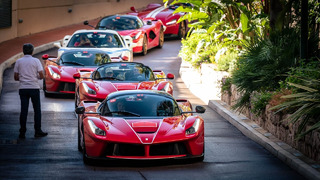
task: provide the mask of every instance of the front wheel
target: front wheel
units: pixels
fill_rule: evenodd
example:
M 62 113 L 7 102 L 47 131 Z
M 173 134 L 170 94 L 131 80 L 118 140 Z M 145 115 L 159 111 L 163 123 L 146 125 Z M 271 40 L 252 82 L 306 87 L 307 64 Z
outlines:
M 43 81 L 43 88 L 44 96 L 46 97 L 50 97 L 50 96 L 46 89 L 46 84 L 44 78 Z
M 147 54 L 148 48 L 148 42 L 147 37 L 145 34 L 144 36 L 142 48 L 142 54 L 143 56 Z
M 157 47 L 160 48 L 162 48 L 164 43 L 164 36 L 163 27 L 161 27 L 159 35 L 159 43 Z
M 185 38 L 186 34 L 186 25 L 185 21 L 181 21 L 183 22 L 180 22 L 179 27 L 178 37 L 181 38 Z

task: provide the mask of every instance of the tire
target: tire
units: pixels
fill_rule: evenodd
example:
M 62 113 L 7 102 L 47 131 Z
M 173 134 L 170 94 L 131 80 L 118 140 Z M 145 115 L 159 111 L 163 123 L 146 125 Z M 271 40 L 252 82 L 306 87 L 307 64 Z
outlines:
M 50 95 L 51 94 L 47 93 L 45 80 L 43 78 L 43 88 L 44 96 L 46 97 L 50 97 Z
M 147 53 L 148 49 L 148 44 L 147 37 L 145 34 L 144 36 L 142 49 L 142 53 L 141 53 L 144 57 Z
M 81 146 L 81 138 L 80 127 L 79 122 L 80 124 L 79 120 L 80 122 L 79 116 L 78 114 L 78 149 L 81 153 L 83 150 Z
M 91 165 L 93 164 L 93 160 L 87 157 L 85 143 L 85 138 L 83 134 L 83 147 L 82 151 L 83 155 L 83 160 L 84 164 Z M 82 125 L 82 129 L 83 131 L 83 127 Z
M 79 89 L 77 89 L 75 93 L 75 108 L 77 108 L 79 103 L 79 96 L 78 98 L 79 93 Z
M 179 24 L 179 28 L 178 37 L 182 39 L 183 38 L 185 38 L 186 34 L 186 25 L 185 21 L 183 21 Z
M 161 27 L 159 37 L 159 43 L 157 47 L 160 48 L 162 48 L 164 43 L 164 36 L 163 27 Z

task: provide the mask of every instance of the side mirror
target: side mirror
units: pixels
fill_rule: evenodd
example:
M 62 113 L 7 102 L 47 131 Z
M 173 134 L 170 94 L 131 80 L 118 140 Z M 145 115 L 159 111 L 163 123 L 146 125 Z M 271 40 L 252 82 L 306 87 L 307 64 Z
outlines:
M 65 47 L 66 47 L 69 41 L 69 39 L 72 37 L 70 35 L 66 35 L 63 39 L 63 41 L 62 46 Z
M 175 75 L 174 77 L 174 74 L 170 73 L 168 73 L 166 77 L 168 79 L 174 79 Z
M 76 114 L 84 114 L 85 110 L 85 107 L 80 106 L 75 109 Z
M 78 72 L 74 74 L 73 77 L 75 79 L 80 79 L 81 77 L 80 73 Z
M 203 113 L 207 110 L 202 106 L 196 106 L 195 109 L 197 113 Z
M 152 21 L 150 20 L 148 20 L 147 23 L 147 25 L 152 25 Z
M 85 25 L 89 25 L 89 22 L 87 20 L 82 23 Z
M 42 59 L 45 60 L 46 60 L 50 57 L 49 56 L 48 54 L 44 54 L 43 56 L 42 54 Z
M 138 12 L 133 5 L 131 8 L 130 6 L 130 10 L 137 13 Z

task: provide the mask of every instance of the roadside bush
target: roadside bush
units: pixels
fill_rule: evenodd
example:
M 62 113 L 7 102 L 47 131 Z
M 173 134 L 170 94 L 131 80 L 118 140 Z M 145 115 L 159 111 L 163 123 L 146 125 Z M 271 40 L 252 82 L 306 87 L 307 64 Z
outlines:
M 249 104 L 250 98 L 246 98 L 254 91 L 259 92 L 274 91 L 280 88 L 279 81 L 285 81 L 286 77 L 282 75 L 285 74 L 289 71 L 291 67 L 294 67 L 299 56 L 299 43 L 298 32 L 291 30 L 287 30 L 285 31 L 271 34 L 269 39 L 257 39 L 256 42 L 247 44 L 244 49 L 242 54 L 239 57 L 235 68 L 232 72 L 232 83 L 236 85 L 239 91 L 245 95 L 240 98 L 233 108 L 240 109 Z

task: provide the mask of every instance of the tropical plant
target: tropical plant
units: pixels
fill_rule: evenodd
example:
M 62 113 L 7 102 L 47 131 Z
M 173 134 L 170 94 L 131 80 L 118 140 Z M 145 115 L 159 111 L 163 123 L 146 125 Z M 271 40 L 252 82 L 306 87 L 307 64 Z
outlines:
M 288 111 L 292 113 L 287 119 L 292 123 L 298 123 L 299 125 L 296 138 L 299 139 L 303 137 L 307 134 L 315 130 L 319 130 L 320 128 L 320 70 L 320 66 L 313 69 L 305 69 L 305 71 L 310 71 L 310 73 L 317 73 L 318 75 L 317 77 L 303 76 L 295 76 L 295 78 L 302 80 L 297 83 L 288 82 L 289 85 L 297 89 L 296 93 L 288 95 L 282 96 L 283 99 L 287 99 L 288 100 L 278 105 L 271 108 L 271 110 L 278 110 L 275 112 Z
M 269 39 L 265 39 L 259 38 L 256 42 L 252 43 L 248 43 L 245 47 L 240 57 L 239 55 L 238 61 L 234 70 L 232 73 L 232 83 L 236 85 L 238 89 L 238 91 L 244 94 L 244 97 L 241 97 L 234 107 L 236 109 L 241 108 L 250 103 L 243 100 L 247 99 L 249 101 L 251 100 L 247 98 L 252 92 L 256 91 L 258 92 L 273 91 L 279 88 L 279 81 L 284 81 L 286 77 L 282 75 L 289 71 L 290 68 L 295 66 L 297 61 L 297 57 L 299 57 L 299 42 L 297 38 L 297 32 L 290 30 L 279 33 L 271 34 Z

